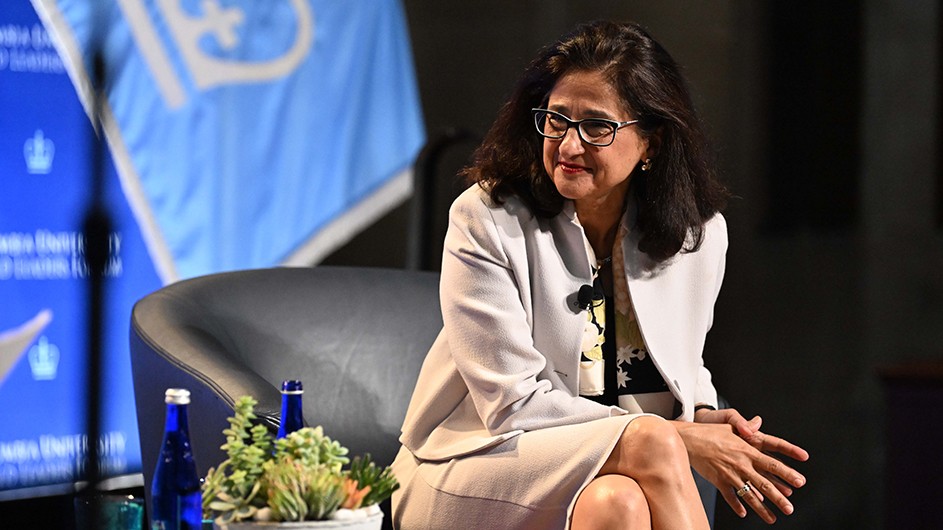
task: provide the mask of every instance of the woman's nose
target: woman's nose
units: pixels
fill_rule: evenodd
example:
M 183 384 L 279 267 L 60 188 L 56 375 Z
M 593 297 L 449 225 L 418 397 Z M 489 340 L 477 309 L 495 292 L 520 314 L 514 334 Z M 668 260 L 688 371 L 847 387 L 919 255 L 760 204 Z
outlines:
M 584 146 L 576 127 L 570 127 L 561 139 L 560 150 L 569 153 L 580 153 L 584 151 Z

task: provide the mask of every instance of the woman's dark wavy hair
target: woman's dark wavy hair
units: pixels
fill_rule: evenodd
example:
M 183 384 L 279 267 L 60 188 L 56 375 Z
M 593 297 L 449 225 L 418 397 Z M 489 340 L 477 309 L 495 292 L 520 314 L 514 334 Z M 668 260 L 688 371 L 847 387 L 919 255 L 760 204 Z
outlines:
M 518 196 L 536 216 L 551 217 L 561 212 L 564 200 L 545 171 L 542 162 L 542 138 L 535 129 L 531 109 L 544 106 L 555 83 L 565 74 L 576 71 L 601 72 L 617 91 L 630 113 L 639 120 L 637 129 L 644 138 L 660 134 L 660 142 L 650 170 L 642 172 L 638 166 L 631 175 L 631 187 L 638 203 L 638 228 L 642 236 L 638 248 L 657 261 L 665 260 L 682 250 L 695 252 L 702 242 L 704 222 L 725 206 L 729 193 L 716 179 L 712 155 L 693 106 L 688 88 L 674 59 L 638 24 L 600 21 L 580 26 L 557 42 L 543 49 L 526 70 L 475 154 L 471 165 L 461 172 L 465 178 L 482 186 L 498 204 L 510 195 Z M 689 232 L 694 237 L 685 248 L 685 241 Z

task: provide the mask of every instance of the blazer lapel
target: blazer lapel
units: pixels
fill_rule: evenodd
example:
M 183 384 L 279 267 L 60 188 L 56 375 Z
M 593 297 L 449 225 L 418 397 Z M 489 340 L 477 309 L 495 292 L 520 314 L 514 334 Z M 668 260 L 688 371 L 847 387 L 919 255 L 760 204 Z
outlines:
M 576 219 L 575 210 L 571 202 L 567 201 L 562 212 L 550 220 L 550 232 L 553 236 L 553 245 L 559 253 L 548 253 L 541 255 L 542 259 L 558 254 L 560 261 L 556 263 L 540 262 L 533 264 L 536 283 L 542 287 L 535 289 L 535 296 L 541 296 L 543 303 L 535 305 L 535 311 L 544 311 L 543 315 L 534 315 L 535 319 L 540 318 L 557 329 L 535 336 L 535 342 L 548 358 L 547 377 L 556 378 L 574 394 L 578 395 L 578 379 L 581 339 L 586 319 L 585 312 L 578 307 L 577 297 L 580 287 L 592 281 L 592 275 L 584 241 L 583 230 Z M 549 273 L 555 270 L 560 272 Z
M 635 227 L 636 212 L 634 200 L 630 200 L 623 220 L 628 230 L 627 237 L 622 241 L 625 261 L 624 267 L 630 296 L 642 336 L 650 354 L 676 399 L 683 402 L 680 388 L 674 374 L 676 367 L 672 364 L 673 356 L 665 354 L 672 350 L 675 341 L 671 338 L 672 328 L 671 323 L 684 308 L 677 307 L 671 302 L 676 298 L 665 295 L 671 292 L 671 287 L 674 277 L 674 268 L 670 266 L 673 261 L 679 259 L 678 255 L 661 262 L 656 262 L 639 249 L 640 233 Z

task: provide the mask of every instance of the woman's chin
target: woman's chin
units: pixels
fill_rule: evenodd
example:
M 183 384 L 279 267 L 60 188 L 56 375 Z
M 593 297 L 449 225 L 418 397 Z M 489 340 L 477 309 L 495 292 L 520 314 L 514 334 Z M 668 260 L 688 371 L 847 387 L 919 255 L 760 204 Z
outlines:
M 566 176 L 554 178 L 554 183 L 558 192 L 566 199 L 575 200 L 585 198 L 592 190 L 592 181 L 591 177 L 581 177 Z

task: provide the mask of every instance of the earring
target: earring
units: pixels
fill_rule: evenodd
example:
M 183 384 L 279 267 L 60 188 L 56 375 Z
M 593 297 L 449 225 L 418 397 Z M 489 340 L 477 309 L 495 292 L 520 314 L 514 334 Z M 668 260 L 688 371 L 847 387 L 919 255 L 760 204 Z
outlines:
M 652 165 L 652 163 L 651 158 L 646 158 L 640 168 L 643 171 L 647 171 L 651 169 Z

